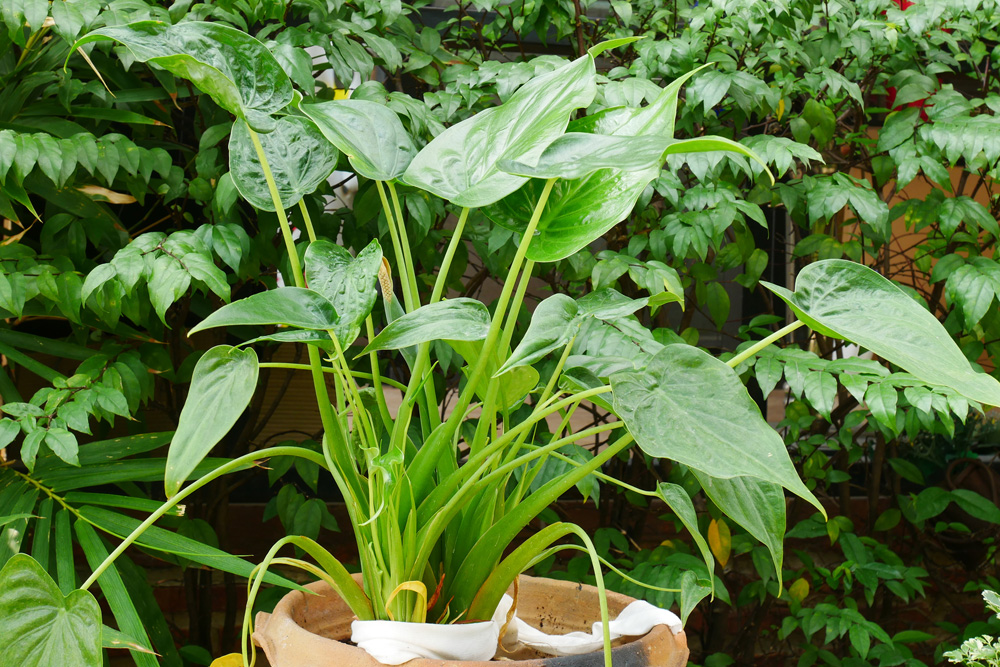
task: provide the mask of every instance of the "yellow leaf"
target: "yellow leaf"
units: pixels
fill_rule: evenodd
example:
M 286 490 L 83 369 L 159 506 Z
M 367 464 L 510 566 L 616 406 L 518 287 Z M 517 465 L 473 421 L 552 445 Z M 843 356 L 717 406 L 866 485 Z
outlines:
M 708 540 L 711 551 L 714 554 L 721 566 L 725 567 L 729 559 L 731 552 L 731 533 L 729 528 L 723 518 L 711 522 L 708 529 Z
M 334 100 L 341 100 L 348 99 L 352 91 L 338 88 L 334 88 Z
M 112 204 L 126 204 L 135 203 L 136 199 L 130 195 L 116 192 L 100 186 L 92 185 L 85 185 L 77 188 L 78 191 L 89 196 L 102 199 Z
M 793 583 L 788 589 L 788 592 L 791 598 L 800 603 L 809 595 L 810 587 L 808 580 L 804 578 L 800 578 Z
M 777 111 L 777 120 L 781 120 L 785 110 L 785 101 L 783 97 L 779 101 Z
M 210 667 L 244 667 L 242 656 L 240 653 L 233 653 L 217 658 L 211 663 Z

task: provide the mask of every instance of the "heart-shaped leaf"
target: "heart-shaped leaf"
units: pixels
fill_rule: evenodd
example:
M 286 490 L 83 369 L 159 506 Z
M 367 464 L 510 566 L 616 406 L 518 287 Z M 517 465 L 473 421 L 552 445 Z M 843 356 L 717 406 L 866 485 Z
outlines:
M 625 171 L 613 168 L 601 169 L 582 178 L 556 181 L 538 223 L 535 237 L 526 255 L 533 261 L 551 262 L 566 258 L 586 246 L 628 215 L 645 188 L 661 172 L 659 165 L 641 171 Z M 650 136 L 672 139 L 679 91 L 684 82 L 698 69 L 675 80 L 647 107 L 617 109 L 570 128 L 574 130 L 625 137 Z M 545 182 L 534 178 L 512 194 L 482 210 L 495 223 L 521 233 L 530 219 Z M 512 154 L 510 157 L 531 165 L 531 159 Z
M 249 404 L 256 388 L 259 368 L 256 353 L 251 349 L 241 350 L 225 344 L 209 349 L 198 361 L 194 370 L 187 398 L 181 412 L 177 428 L 168 451 L 165 474 L 165 489 L 168 497 L 174 495 L 195 468 L 218 442 L 226 435 Z
M 403 348 L 434 340 L 448 340 L 469 341 L 485 339 L 490 325 L 490 315 L 485 306 L 475 299 L 457 298 L 423 306 L 398 318 L 385 327 L 368 345 L 361 354 L 366 354 L 372 351 Z
M 278 62 L 263 44 L 240 30 L 221 23 L 194 21 L 172 25 L 156 21 L 141 21 L 126 25 L 101 28 L 86 35 L 77 41 L 70 50 L 71 55 L 79 46 L 98 41 L 115 41 L 125 46 L 136 60 L 153 64 L 175 75 L 189 80 L 224 108 L 245 121 L 256 130 L 266 133 L 275 127 L 271 114 L 283 108 L 292 100 L 293 90 L 290 80 Z
M 325 137 L 347 156 L 356 173 L 372 180 L 387 181 L 398 178 L 403 174 L 417 152 L 414 144 L 395 112 L 383 105 L 365 100 L 348 100 L 301 104 L 300 109 L 315 122 Z
M 766 422 L 733 369 L 701 349 L 681 344 L 672 344 L 665 347 L 652 357 L 645 368 L 617 373 L 611 376 L 615 411 L 625 422 L 640 448 L 649 455 L 674 460 L 716 478 L 754 477 L 781 485 L 823 510 L 819 502 L 801 481 L 777 432 Z
M 931 385 L 947 386 L 968 399 L 995 406 L 1000 405 L 1000 384 L 993 377 L 975 371 L 942 325 L 933 315 L 891 282 L 866 266 L 845 260 L 825 260 L 810 264 L 797 275 L 794 292 L 769 283 L 762 283 L 786 302 L 803 322 L 821 334 L 846 339 L 871 351 Z
M 102 638 L 101 610 L 95 598 L 87 591 L 75 590 L 64 596 L 55 582 L 35 560 L 26 554 L 13 555 L 0 571 L 0 641 L 1 664 L 22 667 L 48 667 L 57 663 L 61 667 L 94 667 L 102 664 L 101 648 Z
M 543 300 L 535 309 L 527 331 L 514 351 L 495 375 L 500 375 L 514 368 L 532 364 L 551 352 L 561 348 L 576 336 L 589 317 L 606 322 L 612 322 L 632 314 L 647 304 L 649 298 L 631 299 L 612 289 L 602 289 L 587 295 L 576 301 L 566 295 L 556 294 Z
M 189 335 L 210 328 L 225 326 L 268 325 L 280 324 L 306 329 L 325 330 L 334 329 L 338 321 L 337 313 L 333 306 L 325 297 L 310 289 L 294 287 L 283 287 L 253 295 L 227 305 L 217 310 L 196 326 L 190 330 Z
M 405 182 L 433 193 L 460 206 L 478 207 L 495 202 L 515 191 L 527 180 L 523 177 L 504 173 L 497 166 L 499 159 L 510 158 L 531 164 L 551 142 L 565 131 L 571 111 L 590 104 L 596 92 L 596 75 L 593 57 L 588 54 L 553 71 L 533 79 L 519 89 L 502 105 L 479 113 L 445 130 L 420 151 L 410 164 L 403 176 Z
M 378 295 L 378 274 L 382 264 L 382 250 L 375 239 L 354 259 L 345 248 L 325 240 L 317 240 L 310 244 L 306 252 L 304 261 L 307 281 L 310 287 L 332 303 L 338 315 L 338 321 L 334 329 L 342 348 L 346 348 L 359 336 L 361 324 L 371 312 Z
M 309 119 L 298 116 L 287 116 L 277 119 L 273 132 L 258 135 L 282 203 L 285 208 L 293 207 L 305 196 L 312 193 L 336 168 L 339 152 Z M 229 143 L 229 164 L 233 182 L 241 195 L 257 209 L 271 211 L 275 208 L 264 173 L 250 135 L 250 129 L 244 121 L 237 120 L 233 126 Z

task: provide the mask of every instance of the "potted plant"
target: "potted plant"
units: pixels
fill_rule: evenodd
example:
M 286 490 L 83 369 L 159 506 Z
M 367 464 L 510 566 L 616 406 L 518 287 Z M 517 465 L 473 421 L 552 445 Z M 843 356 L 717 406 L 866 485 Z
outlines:
M 798 319 L 725 361 L 684 343 L 665 344 L 639 325 L 632 313 L 683 298 L 666 281 L 664 292 L 634 300 L 607 289 L 576 299 L 557 293 L 538 304 L 525 335 L 514 346 L 513 321 L 520 310 L 533 264 L 561 259 L 588 245 L 628 213 L 670 153 L 728 150 L 761 161 L 741 144 L 715 137 L 673 140 L 673 117 L 683 76 L 644 108 L 619 107 L 569 120 L 593 101 L 598 84 L 594 57 L 632 39 L 616 40 L 528 81 L 503 104 L 450 127 L 419 151 L 392 110 L 365 99 L 302 104 L 285 72 L 262 44 L 240 31 L 219 24 L 192 22 L 175 25 L 149 21 L 90 32 L 73 49 L 104 40 L 121 44 L 133 58 L 187 78 L 236 117 L 229 144 L 232 179 L 251 205 L 277 214 L 288 256 L 287 285 L 224 305 L 192 329 L 273 325 L 283 328 L 239 343 L 214 347 L 199 360 L 168 458 L 165 485 L 169 500 L 119 545 L 78 590 L 65 597 L 27 555 L 10 559 L 0 588 L 0 619 L 66 656 L 65 665 L 96 664 L 101 640 L 100 610 L 88 589 L 151 524 L 197 489 L 222 475 L 276 456 L 304 457 L 329 471 L 344 497 L 359 550 L 362 574 L 356 578 L 311 539 L 289 534 L 273 546 L 251 584 L 251 602 L 270 564 L 294 565 L 318 576 L 359 621 L 387 620 L 463 627 L 460 622 L 493 620 L 505 593 L 534 562 L 565 546 L 557 541 L 574 534 L 590 553 L 596 575 L 605 665 L 612 662 L 609 614 L 596 554 L 585 531 L 569 523 L 550 524 L 510 552 L 513 538 L 553 501 L 590 474 L 617 484 L 600 472 L 603 463 L 637 445 L 647 455 L 672 459 L 688 467 L 714 504 L 768 546 L 780 577 L 785 516 L 784 488 L 823 508 L 799 478 L 780 439 L 748 396 L 737 372 L 744 361 L 800 326 L 857 343 L 927 382 L 947 386 L 973 401 L 1000 404 L 1000 384 L 973 370 L 940 324 L 905 293 L 865 266 L 845 261 L 815 262 L 799 275 L 795 292 L 771 285 Z M 250 401 L 260 365 L 251 344 L 273 341 L 305 344 L 324 432 L 322 453 L 291 445 L 264 449 L 233 460 L 184 487 L 195 468 L 232 426 Z M 302 200 L 335 169 L 340 151 L 360 177 L 375 181 L 392 241 L 391 263 L 375 240 L 354 256 L 331 240 L 318 238 Z M 494 311 L 472 298 L 445 298 L 445 284 L 471 211 L 477 208 L 521 237 Z M 415 188 L 445 199 L 456 208 L 457 222 L 429 296 L 420 294 L 398 188 Z M 434 386 L 435 350 L 445 343 L 464 360 L 464 385 L 444 415 Z M 664 482 L 654 490 L 630 489 L 665 501 L 690 531 L 711 571 L 713 561 L 686 490 Z M 597 404 L 616 419 L 573 433 L 569 418 L 584 400 Z M 410 372 L 405 386 L 381 375 L 378 354 L 401 354 Z M 629 359 L 602 356 L 598 341 L 607 335 L 624 336 L 635 348 Z M 357 371 L 344 352 L 365 332 L 368 371 Z M 605 444 L 593 457 L 574 457 L 568 446 L 598 435 Z M 296 245 L 286 211 L 298 204 L 308 243 Z M 547 458 L 569 464 L 565 471 L 531 489 Z M 387 384 L 402 390 L 402 403 L 394 416 L 384 398 Z M 388 324 L 376 334 L 370 313 L 381 299 Z M 276 555 L 289 543 L 310 555 L 316 563 Z M 558 422 L 552 436 L 539 437 L 539 424 L 552 416 Z M 555 361 L 544 379 L 532 365 L 545 358 Z M 251 663 L 252 644 L 243 641 L 244 661 Z

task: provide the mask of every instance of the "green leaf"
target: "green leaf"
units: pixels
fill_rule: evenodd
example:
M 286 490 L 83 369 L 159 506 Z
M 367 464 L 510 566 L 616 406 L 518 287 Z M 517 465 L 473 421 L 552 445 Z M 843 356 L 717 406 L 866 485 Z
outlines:
M 187 399 L 182 409 L 178 425 L 168 452 L 165 475 L 165 486 L 168 497 L 174 495 L 195 468 L 216 444 L 226 435 L 249 404 L 257 385 L 258 363 L 256 354 L 252 349 L 242 350 L 221 344 L 209 350 L 197 361 Z
M 227 305 L 217 310 L 196 326 L 190 330 L 189 335 L 208 328 L 250 325 L 269 325 L 280 324 L 308 329 L 325 330 L 336 328 L 338 319 L 337 314 L 332 304 L 317 292 L 305 288 L 291 287 L 282 287 L 250 296 Z
M 542 151 L 534 163 L 528 164 L 516 159 L 503 159 L 498 162 L 498 168 L 507 173 L 526 177 L 548 179 L 552 178 L 569 179 L 581 178 L 601 169 L 615 168 L 624 171 L 641 171 L 662 165 L 670 140 L 664 137 L 652 136 L 622 137 L 606 135 L 569 132 L 558 138 Z
M 293 86 L 279 63 L 262 43 L 238 29 L 216 22 L 191 21 L 174 25 L 153 21 L 141 21 L 124 26 L 106 27 L 89 33 L 74 44 L 69 53 L 86 44 L 99 41 L 113 41 L 123 44 L 137 61 L 153 64 L 177 76 L 188 79 L 225 109 L 243 120 L 259 132 L 267 132 L 275 127 L 271 114 L 284 108 L 292 99 Z
M 963 316 L 966 330 L 970 330 L 986 315 L 994 301 L 995 290 L 1000 287 L 1000 267 L 990 259 L 980 265 L 966 264 L 959 267 L 948 276 L 946 290 L 949 303 L 957 306 Z
M 250 578 L 254 566 L 245 560 L 199 541 L 156 526 L 149 526 L 136 543 L 140 546 L 158 551 L 182 556 L 186 559 L 212 568 Z M 102 508 L 89 506 L 80 508 L 81 515 L 100 529 L 123 539 L 141 524 L 140 520 Z M 289 587 L 296 587 L 290 581 L 275 574 L 267 574 L 265 581 Z
M 752 477 L 737 477 L 726 479 L 715 478 L 698 470 L 692 469 L 705 493 L 720 510 L 744 528 L 769 550 L 777 573 L 780 587 L 783 556 L 783 540 L 786 522 L 785 496 L 780 485 Z
M 337 164 L 339 152 L 319 131 L 315 124 L 308 119 L 298 116 L 285 116 L 278 119 L 272 132 L 258 135 L 282 204 L 286 209 L 294 206 L 305 196 L 310 194 L 331 175 Z M 258 210 L 274 211 L 275 207 L 247 123 L 238 120 L 233 126 L 229 142 L 229 162 L 231 177 L 240 194 Z
M 651 456 L 672 459 L 716 478 L 754 477 L 781 485 L 822 509 L 819 502 L 801 481 L 788 455 L 781 437 L 768 425 L 733 369 L 700 349 L 680 344 L 664 346 L 642 370 L 620 372 L 611 376 L 615 411 L 625 422 L 640 448 Z
M 191 279 L 191 274 L 186 271 L 179 260 L 166 254 L 162 254 L 153 261 L 152 272 L 152 277 L 149 281 L 148 286 L 150 300 L 161 321 L 166 324 L 165 316 L 167 311 L 188 289 Z
M 356 173 L 372 180 L 387 181 L 399 178 L 405 171 L 416 153 L 413 141 L 403 126 L 396 113 L 384 105 L 365 100 L 349 100 L 300 104 L 300 110 L 313 120 L 326 138 L 347 156 Z
M 557 261 L 572 255 L 603 234 L 629 214 L 645 187 L 661 173 L 659 166 L 642 171 L 624 171 L 617 169 L 602 169 L 580 179 L 558 180 L 553 187 L 538 224 L 535 237 L 527 252 L 528 259 L 543 262 Z M 623 137 L 646 135 L 672 139 L 679 91 L 684 82 L 698 70 L 694 70 L 670 83 L 650 105 L 640 108 L 624 108 L 588 121 L 585 128 L 592 132 Z M 496 224 L 521 233 L 531 217 L 545 182 L 534 178 L 512 194 L 482 210 Z M 529 162 L 528 158 L 511 155 L 523 162 Z
M 132 658 L 138 667 L 158 667 L 159 663 L 149 648 L 150 642 L 138 612 L 114 563 L 112 563 L 101 575 L 98 580 L 102 592 L 119 626 L 128 635 L 136 638 L 132 643 L 137 643 L 140 648 L 132 652 Z M 73 524 L 80 545 L 91 568 L 96 569 L 109 555 L 107 548 L 91 525 L 82 520 L 78 520 Z
M 1000 405 L 1000 383 L 988 375 L 976 372 L 936 318 L 904 292 L 889 281 L 865 266 L 844 260 L 825 260 L 810 264 L 798 274 L 795 293 L 774 285 L 762 283 L 786 302 L 801 320 L 821 334 L 849 340 L 893 363 L 930 385 L 948 387 L 969 399 L 991 405 Z
M 56 427 L 50 427 L 47 431 L 45 438 L 45 445 L 61 459 L 67 463 L 74 466 L 79 466 L 78 455 L 78 445 L 76 437 L 69 431 L 65 429 Z
M 578 332 L 582 322 L 579 316 L 579 307 L 576 301 L 564 294 L 555 294 L 539 303 L 532 315 L 529 326 L 518 346 L 493 376 L 498 376 L 515 367 L 531 365 L 549 353 L 566 345 Z
M 17 554 L 11 558 L 0 572 L 0 617 L 4 630 L 0 635 L 0 654 L 5 665 L 24 667 L 48 667 L 55 663 L 67 667 L 93 667 L 102 664 L 101 649 L 101 611 L 95 598 L 87 591 L 75 590 L 64 596 L 57 585 L 35 560 L 25 554 Z
M 306 251 L 304 260 L 306 279 L 311 288 L 331 302 L 339 317 L 334 329 L 343 350 L 355 341 L 360 332 L 361 324 L 371 312 L 379 293 L 378 284 L 378 274 L 382 261 L 382 249 L 375 239 L 354 258 L 344 248 L 326 240 L 318 240 L 311 243 Z
M 708 543 L 699 530 L 696 511 L 692 500 L 683 487 L 665 482 L 660 482 L 657 486 L 656 493 L 668 506 L 688 530 L 695 542 L 705 562 L 710 576 L 714 571 L 715 560 Z
M 588 54 L 551 72 L 534 78 L 514 93 L 503 105 L 485 110 L 447 129 L 434 139 L 415 156 L 403 176 L 404 182 L 430 192 L 463 207 L 480 207 L 497 201 L 518 189 L 527 179 L 501 172 L 496 165 L 500 159 L 511 158 L 530 163 L 555 139 L 563 134 L 573 110 L 589 105 L 596 93 L 596 77 L 593 57 Z
M 892 432 L 896 431 L 896 411 L 898 398 L 896 389 L 889 383 L 873 383 L 867 389 L 864 396 L 866 404 L 876 419 Z
M 377 350 L 399 349 L 434 340 L 476 341 L 485 339 L 490 325 L 490 315 L 485 306 L 477 300 L 468 298 L 457 298 L 423 306 L 395 320 L 385 327 L 366 347 L 361 354 L 365 354 Z

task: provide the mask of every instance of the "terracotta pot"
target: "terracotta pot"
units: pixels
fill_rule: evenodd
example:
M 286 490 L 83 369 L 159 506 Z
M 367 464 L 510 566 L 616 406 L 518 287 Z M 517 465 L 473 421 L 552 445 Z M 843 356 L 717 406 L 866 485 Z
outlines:
M 295 590 L 283 597 L 272 614 L 258 613 L 252 640 L 263 649 L 271 667 L 383 667 L 364 650 L 348 643 L 354 616 L 342 599 L 321 581 L 307 587 L 321 595 L 311 597 Z M 590 632 L 593 623 L 599 620 L 598 593 L 595 587 L 562 581 L 522 576 L 519 583 L 517 615 L 536 628 L 552 634 L 580 631 Z M 684 632 L 673 635 L 667 626 L 661 624 L 640 638 L 622 638 L 614 643 L 612 664 L 616 667 L 685 667 L 689 653 Z M 545 656 L 525 649 L 514 654 L 498 655 L 509 667 L 604 667 L 603 652 L 567 657 Z M 406 667 L 492 667 L 497 662 L 447 661 L 416 659 L 405 663 Z M 607 595 L 610 617 L 615 618 L 634 598 L 608 591 Z

